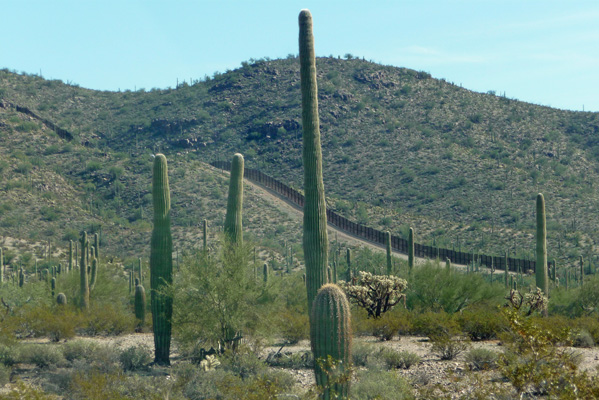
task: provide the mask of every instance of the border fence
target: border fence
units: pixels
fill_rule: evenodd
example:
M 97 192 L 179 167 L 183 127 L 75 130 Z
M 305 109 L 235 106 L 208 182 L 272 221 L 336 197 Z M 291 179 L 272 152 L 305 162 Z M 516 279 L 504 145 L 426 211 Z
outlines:
M 469 265 L 475 260 L 479 265 L 500 270 L 505 270 L 506 266 L 505 256 L 494 256 L 458 251 L 415 243 L 414 244 L 414 252 L 417 257 L 433 259 L 437 258 L 443 261 L 448 259 L 453 263 L 464 265 Z M 335 227 L 352 235 L 384 247 L 385 243 L 385 232 L 354 222 L 338 214 L 334 211 L 327 209 L 327 222 Z M 250 168 L 244 168 L 244 177 L 251 181 L 276 193 L 298 207 L 304 207 L 304 196 L 298 191 L 258 170 Z M 507 257 L 507 267 L 509 271 L 526 273 L 527 270 L 535 271 L 536 260 L 520 259 Z M 402 254 L 408 254 L 408 240 L 392 235 L 391 240 L 392 250 Z M 231 161 L 215 161 L 210 164 L 219 169 L 231 171 Z

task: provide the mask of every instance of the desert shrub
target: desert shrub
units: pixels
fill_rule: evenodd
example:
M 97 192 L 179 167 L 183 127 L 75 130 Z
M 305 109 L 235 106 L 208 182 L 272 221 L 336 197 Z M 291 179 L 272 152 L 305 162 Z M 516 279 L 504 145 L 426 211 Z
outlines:
M 395 336 L 399 334 L 406 334 L 412 329 L 411 314 L 405 310 L 394 309 L 390 312 L 385 313 L 379 318 L 370 318 L 362 322 L 364 324 L 363 329 L 369 330 L 371 335 L 376 337 L 380 340 L 385 341 L 391 340 Z
M 277 324 L 281 335 L 287 344 L 295 344 L 304 339 L 308 339 L 309 329 L 309 318 L 306 313 L 302 313 L 292 310 L 287 310 L 278 314 L 277 318 Z
M 51 341 L 56 342 L 65 339 L 69 339 L 75 336 L 77 326 L 79 325 L 81 320 L 80 315 L 74 308 L 68 305 L 66 307 L 53 304 L 52 306 L 40 305 L 25 307 L 22 317 L 23 324 L 32 335 L 40 337 L 44 336 L 48 337 Z
M 146 346 L 142 345 L 138 345 L 129 347 L 120 353 L 119 360 L 125 372 L 126 371 L 134 371 L 139 370 L 146 369 L 148 365 L 152 360 L 150 350 Z
M 65 362 L 63 355 L 57 347 L 49 345 L 39 344 L 30 344 L 26 345 L 23 345 L 20 350 L 20 361 L 24 363 L 33 364 L 40 368 L 56 367 L 61 365 Z
M 12 367 L 2 364 L 0 364 L 0 387 L 4 387 L 10 381 L 10 377 L 12 372 Z
M 572 340 L 572 344 L 574 347 L 591 348 L 595 345 L 594 340 L 592 336 L 588 331 L 584 330 L 577 330 L 573 335 Z
M 589 333 L 593 339 L 594 343 L 599 343 L 599 320 L 595 317 L 585 316 L 587 317 L 581 317 L 574 320 L 573 324 L 576 329 L 583 330 Z
M 431 349 L 432 353 L 438 356 L 442 360 L 452 360 L 464 351 L 469 348 L 469 342 L 466 341 L 446 333 L 440 333 L 429 336 L 432 344 Z
M 52 395 L 46 393 L 41 389 L 31 385 L 27 384 L 20 380 L 18 380 L 15 385 L 10 388 L 8 392 L 2 394 L 2 399 L 7 400 L 20 400 L 24 399 L 41 400 L 58 400 L 60 397 Z
M 436 312 L 428 311 L 421 314 L 416 315 L 413 320 L 413 333 L 430 337 L 435 336 L 444 335 L 453 336 L 459 333 L 459 325 L 453 316 L 444 312 Z
M 80 359 L 88 359 L 95 351 L 98 346 L 96 343 L 86 340 L 73 340 L 65 343 L 62 348 L 63 355 L 67 361 L 71 362 Z
M 259 302 L 263 293 L 263 285 L 253 278 L 253 268 L 249 265 L 250 245 L 246 242 L 243 246 L 220 245 L 217 252 L 212 252 L 210 257 L 201 251 L 184 258 L 180 273 L 176 275 L 173 287 L 174 301 L 181 306 L 175 308 L 173 316 L 174 322 L 173 327 L 177 332 L 178 342 L 184 348 L 191 348 L 199 345 L 207 347 L 220 344 L 224 347 L 234 347 L 238 337 L 250 335 L 265 323 Z
M 312 369 L 314 366 L 314 362 L 313 355 L 311 351 L 300 351 L 298 352 L 293 352 L 273 353 L 267 357 L 266 362 L 269 366 L 285 368 L 296 369 Z
M 117 374 L 122 372 L 122 367 L 119 359 L 120 353 L 114 345 L 106 344 L 94 344 L 88 349 L 82 350 L 81 358 L 74 358 L 71 362 L 73 369 L 81 372 L 90 373 L 94 372 L 106 374 Z
M 288 374 L 283 371 L 279 371 L 265 372 L 258 375 L 251 375 L 244 379 L 231 371 L 223 369 L 217 369 L 209 371 L 194 371 L 188 374 L 183 390 L 184 397 L 195 400 L 219 399 L 226 400 L 249 399 L 247 400 L 278 399 L 277 395 L 290 390 L 294 383 L 294 379 Z
M 410 285 L 406 293 L 408 310 L 443 311 L 450 314 L 455 313 L 477 304 L 493 307 L 501 304 L 503 300 L 504 290 L 501 285 L 493 285 L 487 282 L 481 274 L 463 274 L 448 270 L 433 263 L 429 262 L 413 271 L 413 276 L 410 280 Z
M 555 342 L 552 344 L 566 344 L 570 338 L 568 335 L 563 335 L 566 331 L 570 332 L 573 324 L 569 318 L 559 315 L 554 315 L 546 317 L 536 315 L 529 318 L 530 323 L 535 325 L 539 329 L 547 332 L 551 335 L 547 338 L 554 340 L 558 340 L 561 342 Z
M 415 397 L 412 389 L 408 382 L 402 378 L 396 376 L 395 372 L 389 371 L 368 370 L 357 373 L 357 382 L 353 383 L 350 389 L 350 396 L 352 400 L 368 400 L 372 399 L 383 400 L 401 400 L 414 399 Z
M 102 335 L 119 335 L 126 332 L 133 332 L 136 323 L 135 318 L 132 312 L 119 304 L 112 304 L 96 303 L 92 302 L 90 309 L 83 317 L 80 330 L 83 334 L 91 336 Z
M 361 342 L 353 342 L 352 351 L 352 358 L 354 366 L 359 367 L 366 366 L 368 363 L 368 359 L 374 355 L 378 355 L 379 351 L 377 347 L 369 343 Z
M 119 388 L 126 379 L 122 374 L 114 373 L 107 374 L 97 370 L 93 370 L 78 371 L 74 374 L 71 381 L 70 390 L 71 395 L 74 399 L 81 400 L 101 400 L 105 399 L 124 400 L 128 398 L 120 393 Z
M 503 315 L 497 310 L 490 310 L 486 307 L 479 307 L 467 310 L 457 316 L 457 321 L 461 327 L 462 332 L 469 336 L 470 339 L 474 341 L 488 340 L 498 338 L 498 333 L 508 329 L 508 324 Z
M 421 362 L 421 358 L 417 354 L 406 351 L 397 351 L 393 349 L 388 348 L 384 348 L 380 350 L 380 355 L 384 361 L 388 369 L 408 369 L 412 366 L 417 364 Z
M 10 367 L 16 364 L 19 360 L 19 351 L 17 346 L 13 345 L 9 346 L 0 344 L 0 364 Z
M 244 379 L 250 376 L 266 373 L 267 367 L 266 363 L 259 358 L 256 354 L 248 349 L 242 349 L 239 351 L 226 351 L 221 357 L 221 362 L 223 369 L 227 370 Z
M 465 360 L 469 368 L 474 371 L 485 370 L 493 369 L 497 367 L 498 354 L 492 350 L 481 348 L 476 348 L 470 350 L 465 356 Z

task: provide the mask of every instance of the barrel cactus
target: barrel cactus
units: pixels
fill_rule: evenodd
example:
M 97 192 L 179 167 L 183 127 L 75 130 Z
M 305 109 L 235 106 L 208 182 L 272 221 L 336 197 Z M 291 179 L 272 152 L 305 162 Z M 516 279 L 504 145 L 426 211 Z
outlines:
M 67 299 L 65 294 L 63 293 L 59 293 L 56 298 L 57 304 L 62 306 L 67 304 Z
M 346 297 L 342 290 L 336 284 L 325 284 L 318 292 L 312 306 L 310 331 L 311 345 L 314 356 L 315 364 L 314 368 L 315 372 L 316 382 L 322 391 L 321 399 L 347 399 L 349 390 L 349 374 L 351 362 L 351 324 L 350 307 Z
M 233 156 L 230 179 L 226 216 L 225 219 L 224 231 L 227 238 L 233 244 L 239 245 L 243 244 L 242 219 L 243 193 L 244 159 L 243 156 L 238 153 Z
M 170 197 L 167 162 L 166 157 L 162 154 L 157 154 L 154 159 L 152 188 L 154 212 L 154 223 L 151 240 L 150 270 L 151 282 L 151 307 L 153 324 L 155 351 L 155 363 L 161 365 L 170 365 L 170 348 L 172 325 L 172 312 L 173 300 L 171 295 L 165 290 L 172 282 L 172 251 L 173 247 L 170 223 Z
M 307 294 L 309 310 L 315 297 L 320 287 L 327 283 L 328 246 L 326 210 L 324 187 L 322 172 L 322 157 L 319 124 L 318 105 L 318 95 L 314 46 L 314 40 L 312 30 L 312 17 L 310 11 L 302 10 L 299 15 L 299 41 L 300 81 L 302 101 L 303 158 L 304 174 L 304 190 L 305 194 L 303 228 L 303 243 L 307 280 Z

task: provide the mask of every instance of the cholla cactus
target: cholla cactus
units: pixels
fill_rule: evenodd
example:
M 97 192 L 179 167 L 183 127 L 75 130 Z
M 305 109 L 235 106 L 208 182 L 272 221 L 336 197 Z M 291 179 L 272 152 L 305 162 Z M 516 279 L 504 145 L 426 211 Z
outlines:
M 204 371 L 210 371 L 215 369 L 215 368 L 221 364 L 219 360 L 213 355 L 207 355 L 205 359 L 200 362 L 200 368 Z
M 537 287 L 529 292 L 524 294 L 516 290 L 512 289 L 506 299 L 511 307 L 518 311 L 523 312 L 526 316 L 530 315 L 534 312 L 540 312 L 544 314 L 547 310 L 548 300 L 541 288 Z
M 407 288 L 407 281 L 401 278 L 394 276 L 382 276 L 374 275 L 368 272 L 360 271 L 359 277 L 355 283 L 347 283 L 342 281 L 338 284 L 344 291 L 350 301 L 365 309 L 370 317 L 379 318 L 383 313 L 391 309 L 402 300 L 405 300 L 405 294 L 401 293 Z

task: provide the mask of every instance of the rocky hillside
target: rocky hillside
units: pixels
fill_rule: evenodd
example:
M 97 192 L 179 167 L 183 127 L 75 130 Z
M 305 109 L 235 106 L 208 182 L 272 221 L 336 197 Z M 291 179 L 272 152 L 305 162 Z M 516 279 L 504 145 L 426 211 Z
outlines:
M 599 113 L 570 112 L 526 103 L 488 93 L 476 93 L 418 71 L 380 65 L 358 59 L 317 59 L 325 182 L 330 207 L 360 222 L 402 234 L 410 224 L 415 227 L 421 241 L 499 254 L 508 249 L 522 256 L 532 256 L 535 195 L 543 191 L 547 202 L 550 256 L 566 262 L 595 253 L 594 240 L 599 219 L 594 207 L 599 197 L 595 183 L 599 177 Z M 5 182 L 12 175 L 37 178 L 38 168 L 31 160 L 50 166 L 45 182 L 66 182 L 55 196 L 63 215 L 94 211 L 93 216 L 104 215 L 122 231 L 137 223 L 147 228 L 148 221 L 137 217 L 148 209 L 149 155 L 160 150 L 177 162 L 171 173 L 190 179 L 174 224 L 180 227 L 196 224 L 201 214 L 188 199 L 196 190 L 201 162 L 228 159 L 238 150 L 246 156 L 246 166 L 257 168 L 296 187 L 302 187 L 299 67 L 296 57 L 282 60 L 244 62 L 241 68 L 195 82 L 185 82 L 175 89 L 101 92 L 1 70 L 0 81 L 2 152 L 10 157 L 1 173 Z M 18 235 L 18 223 L 6 224 L 6 211 L 0 218 L 3 232 Z M 19 151 L 29 157 L 32 172 L 19 172 Z M 26 193 L 4 194 L 18 190 L 4 186 L 1 198 L 23 197 Z M 50 225 L 40 220 L 39 236 Z M 22 128 L 22 123 L 38 124 L 36 129 Z M 40 157 L 30 154 L 33 142 Z

